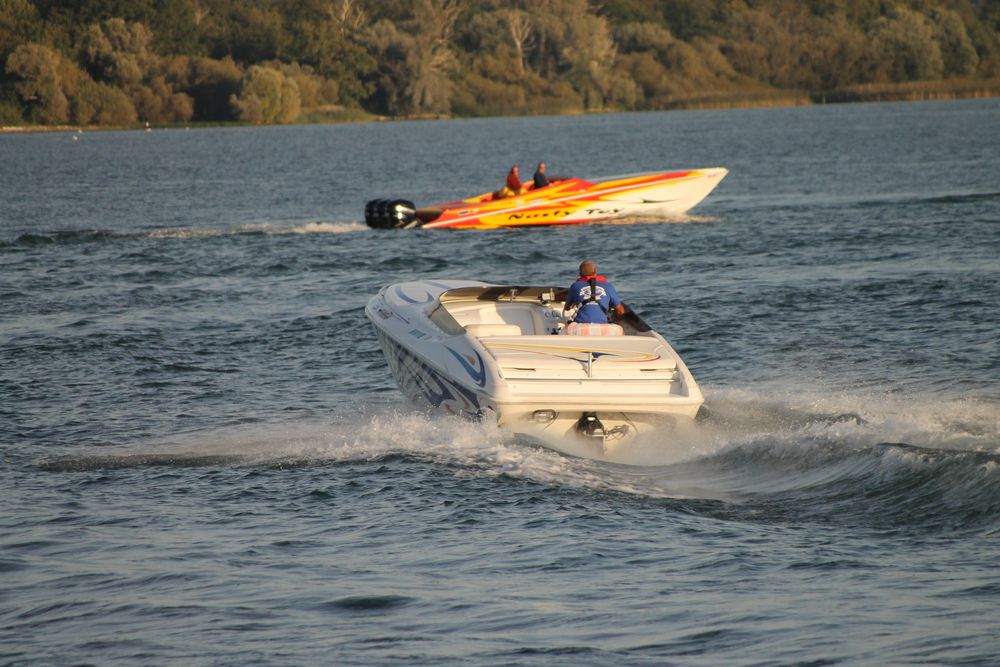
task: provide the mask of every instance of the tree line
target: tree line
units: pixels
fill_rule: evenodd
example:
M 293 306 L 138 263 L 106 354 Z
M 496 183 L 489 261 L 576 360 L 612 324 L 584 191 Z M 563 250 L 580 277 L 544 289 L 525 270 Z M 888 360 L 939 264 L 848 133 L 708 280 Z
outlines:
M 198 121 L 291 123 L 311 114 L 350 111 L 387 116 L 541 114 L 617 109 L 652 110 L 705 103 L 778 97 L 786 93 L 831 94 L 859 85 L 880 86 L 947 80 L 1000 80 L 1000 0 L 461 0 L 0 0 L 0 125 L 128 125 Z

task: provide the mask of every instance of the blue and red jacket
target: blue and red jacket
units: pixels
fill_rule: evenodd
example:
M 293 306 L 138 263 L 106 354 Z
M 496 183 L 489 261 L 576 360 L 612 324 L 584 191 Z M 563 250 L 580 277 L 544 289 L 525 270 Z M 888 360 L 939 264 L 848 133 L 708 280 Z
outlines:
M 569 308 L 577 304 L 582 304 L 574 318 L 574 322 L 587 323 L 608 323 L 608 311 L 618 306 L 621 302 L 612 284 L 603 276 L 580 276 L 570 287 L 565 306 Z M 593 279 L 594 289 L 590 287 Z

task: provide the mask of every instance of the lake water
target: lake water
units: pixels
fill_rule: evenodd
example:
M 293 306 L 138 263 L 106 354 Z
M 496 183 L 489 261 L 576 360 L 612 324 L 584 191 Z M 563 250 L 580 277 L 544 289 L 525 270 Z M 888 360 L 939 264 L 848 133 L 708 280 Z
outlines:
M 325 126 L 0 135 L 0 664 L 527 665 L 996 664 L 1000 645 L 1000 100 Z M 399 394 L 362 312 L 365 303 L 383 284 L 427 276 L 568 285 L 581 258 L 594 257 L 628 303 L 675 345 L 706 393 L 709 419 L 632 466 L 597 463 L 531 447 L 493 428 L 417 412 Z M 555 173 L 594 177 L 680 167 L 727 166 L 728 179 L 683 222 L 481 231 L 370 231 L 360 221 L 366 199 L 399 196 L 425 205 L 497 188 L 512 163 L 528 174 L 540 159 Z

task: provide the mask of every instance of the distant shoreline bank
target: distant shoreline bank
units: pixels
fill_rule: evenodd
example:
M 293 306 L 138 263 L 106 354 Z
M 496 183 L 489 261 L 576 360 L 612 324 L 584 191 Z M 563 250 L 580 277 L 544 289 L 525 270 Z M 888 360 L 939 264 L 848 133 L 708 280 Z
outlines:
M 884 84 L 859 84 L 829 91 L 810 92 L 802 91 L 778 91 L 731 93 L 718 93 L 680 98 L 662 109 L 614 109 L 569 111 L 563 115 L 597 115 L 607 113 L 640 113 L 654 111 L 678 111 L 750 108 L 775 108 L 832 104 L 935 101 L 966 99 L 980 99 L 1000 97 L 1000 80 L 954 80 L 915 82 L 888 85 Z M 196 121 L 177 125 L 137 126 L 116 126 L 34 125 L 0 126 L 0 134 L 59 132 L 140 131 L 158 129 L 198 129 L 210 127 L 262 127 L 276 124 L 255 125 L 241 122 Z M 410 116 L 381 116 L 353 109 L 346 113 L 306 113 L 297 121 L 288 125 L 352 124 L 417 120 L 451 120 L 479 118 L 479 116 L 432 115 Z M 527 117 L 511 113 L 510 117 Z

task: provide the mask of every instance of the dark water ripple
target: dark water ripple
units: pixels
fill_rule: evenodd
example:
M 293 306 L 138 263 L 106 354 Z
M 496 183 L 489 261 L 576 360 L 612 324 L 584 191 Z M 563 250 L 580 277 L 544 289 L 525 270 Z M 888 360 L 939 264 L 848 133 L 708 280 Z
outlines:
M 1000 520 L 1000 211 L 997 102 L 968 102 L 311 127 L 88 134 L 0 135 L 0 178 L 10 187 L 0 217 L 0 659 L 0 664 L 568 664 L 991 664 L 995 662 Z M 547 283 L 568 280 L 582 256 L 594 256 L 638 311 L 672 340 L 704 387 L 709 407 L 699 425 L 641 443 L 630 466 L 564 458 L 489 428 L 420 414 L 402 402 L 363 318 L 364 303 L 382 284 L 422 276 Z M 477 191 L 514 164 L 545 157 L 555 169 L 595 176 L 681 166 L 728 166 L 732 173 L 686 222 L 478 232 L 373 233 L 357 222 L 364 199 L 393 194 L 431 203 Z

